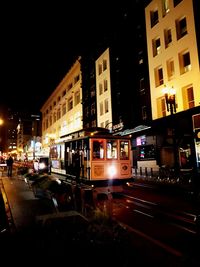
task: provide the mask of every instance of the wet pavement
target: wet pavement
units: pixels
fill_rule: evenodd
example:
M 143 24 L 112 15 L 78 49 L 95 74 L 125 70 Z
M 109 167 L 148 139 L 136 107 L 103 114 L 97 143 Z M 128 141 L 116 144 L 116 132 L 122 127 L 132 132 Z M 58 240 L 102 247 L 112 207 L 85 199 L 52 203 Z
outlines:
M 58 213 L 51 199 L 35 197 L 31 187 L 25 181 L 21 176 L 14 175 L 11 179 L 5 176 L 0 176 L 0 185 L 6 213 L 8 219 L 9 231 L 2 231 L 0 235 L 0 250 L 1 260 L 11 263 L 23 265 L 32 264 L 43 265 L 58 265 L 63 263 L 67 266 L 80 267 L 103 266 L 113 266 L 117 267 L 142 266 L 146 265 L 150 266 L 177 267 L 188 266 L 182 265 L 180 259 L 175 258 L 165 254 L 162 250 L 158 251 L 154 245 L 146 240 L 144 240 L 136 235 L 125 232 L 123 234 L 123 239 L 117 239 L 103 229 L 101 225 L 94 227 L 93 235 L 91 238 L 91 225 L 89 236 L 87 225 L 84 221 L 68 220 L 45 220 L 52 216 L 56 217 Z

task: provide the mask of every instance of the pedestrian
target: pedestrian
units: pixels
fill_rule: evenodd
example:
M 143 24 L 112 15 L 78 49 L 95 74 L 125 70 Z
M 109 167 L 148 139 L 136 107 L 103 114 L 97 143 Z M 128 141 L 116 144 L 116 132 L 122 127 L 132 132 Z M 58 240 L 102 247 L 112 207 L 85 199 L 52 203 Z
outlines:
M 14 162 L 12 157 L 9 153 L 9 155 L 6 161 L 7 167 L 7 175 L 8 177 L 12 177 L 12 173 L 13 163 Z

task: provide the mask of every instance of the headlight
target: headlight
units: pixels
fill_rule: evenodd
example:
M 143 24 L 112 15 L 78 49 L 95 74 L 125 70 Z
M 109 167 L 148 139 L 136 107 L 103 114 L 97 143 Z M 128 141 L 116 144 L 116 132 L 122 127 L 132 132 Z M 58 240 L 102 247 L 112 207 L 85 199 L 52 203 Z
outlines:
M 108 173 L 110 177 L 112 177 L 116 175 L 117 171 L 116 167 L 111 165 L 111 166 L 108 167 Z
M 44 169 L 46 167 L 45 163 L 39 163 L 39 169 Z

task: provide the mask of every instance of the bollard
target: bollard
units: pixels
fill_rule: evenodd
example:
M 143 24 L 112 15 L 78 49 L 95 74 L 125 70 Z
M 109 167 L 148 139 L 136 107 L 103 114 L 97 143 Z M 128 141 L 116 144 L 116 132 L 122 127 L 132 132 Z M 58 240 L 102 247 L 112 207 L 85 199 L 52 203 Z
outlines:
M 135 174 L 137 177 L 137 167 L 135 167 Z
M 142 175 L 142 167 L 140 167 L 140 175 Z

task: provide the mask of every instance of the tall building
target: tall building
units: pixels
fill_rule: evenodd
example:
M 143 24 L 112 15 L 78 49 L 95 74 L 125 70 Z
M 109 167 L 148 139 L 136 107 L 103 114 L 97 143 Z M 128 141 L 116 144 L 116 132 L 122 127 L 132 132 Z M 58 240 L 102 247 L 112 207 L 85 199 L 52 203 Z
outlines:
M 146 27 L 148 54 L 150 85 L 153 125 L 157 136 L 157 157 L 160 165 L 176 166 L 183 170 L 196 168 L 200 168 L 200 144 L 194 137 L 194 132 L 197 126 L 200 118 L 200 56 L 199 30 L 200 26 L 198 10 L 199 10 L 199 0 L 153 0 L 145 9 Z M 194 125 L 194 117 L 196 122 Z
M 78 58 L 71 67 L 63 79 L 56 88 L 46 101 L 41 108 L 42 118 L 42 134 L 43 154 L 49 155 L 50 145 L 59 143 L 59 149 L 63 159 L 64 143 L 60 144 L 60 143 L 67 135 L 82 129 L 83 128 L 82 113 L 82 91 L 81 84 L 82 78 L 80 66 L 80 58 Z

